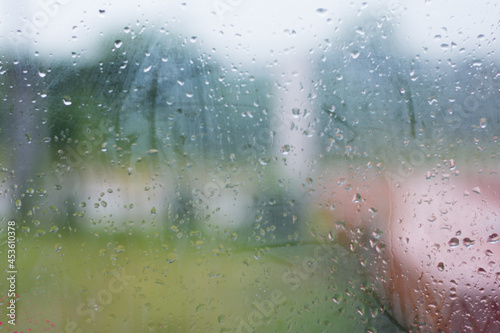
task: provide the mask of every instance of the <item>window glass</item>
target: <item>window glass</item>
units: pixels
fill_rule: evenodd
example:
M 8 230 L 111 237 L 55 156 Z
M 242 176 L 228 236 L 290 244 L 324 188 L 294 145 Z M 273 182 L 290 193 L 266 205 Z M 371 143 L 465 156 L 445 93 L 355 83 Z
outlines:
M 205 2 L 29 0 L 0 4 L 0 257 L 2 269 L 0 327 L 7 331 L 212 332 L 313 332 L 500 331 L 499 288 L 500 169 L 499 60 L 497 53 L 498 3 L 460 4 L 432 1 L 401 3 L 397 1 L 273 1 L 218 0 Z

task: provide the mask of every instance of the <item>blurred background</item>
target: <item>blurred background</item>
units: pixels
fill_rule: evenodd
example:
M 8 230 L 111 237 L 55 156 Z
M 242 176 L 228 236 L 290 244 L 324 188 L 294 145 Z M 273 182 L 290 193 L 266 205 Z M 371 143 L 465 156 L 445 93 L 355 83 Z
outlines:
M 366 253 L 343 246 L 335 233 L 339 221 L 324 220 L 317 211 L 323 207 L 321 176 L 329 172 L 350 174 L 357 166 L 386 172 L 381 177 L 404 179 L 416 171 L 451 161 L 476 168 L 498 160 L 500 81 L 497 33 L 500 3 L 475 4 L 440 1 L 319 1 L 305 2 L 225 0 L 203 1 L 115 1 L 29 0 L 0 4 L 0 205 L 1 253 L 6 253 L 6 224 L 13 219 L 18 225 L 18 330 L 69 332 L 259 331 L 392 332 L 405 331 L 371 289 L 365 268 Z M 6 291 L 6 279 L 1 280 L 2 296 Z M 4 312 L 8 298 L 0 300 Z M 0 329 L 10 329 L 4 321 Z

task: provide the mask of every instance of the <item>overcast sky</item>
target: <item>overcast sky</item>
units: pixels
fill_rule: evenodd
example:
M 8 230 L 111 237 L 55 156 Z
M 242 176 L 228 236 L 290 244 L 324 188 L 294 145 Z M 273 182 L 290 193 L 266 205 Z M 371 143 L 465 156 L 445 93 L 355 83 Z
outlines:
M 377 0 L 353 1 L 219 0 L 200 1 L 138 0 L 26 0 L 3 2 L 0 6 L 0 45 L 2 53 L 16 47 L 39 53 L 41 58 L 50 54 L 62 59 L 69 59 L 72 52 L 92 56 L 100 43 L 114 38 L 117 32 L 128 26 L 138 32 L 143 27 L 151 31 L 158 31 L 161 27 L 172 32 L 181 33 L 187 37 L 196 37 L 196 42 L 208 50 L 216 49 L 219 54 L 232 62 L 254 60 L 258 63 L 268 61 L 270 56 L 289 50 L 305 53 L 326 38 L 333 39 L 356 17 L 381 17 L 387 15 L 400 26 L 398 32 L 402 48 L 410 55 L 418 54 L 438 58 L 483 57 L 488 55 L 499 58 L 494 52 L 498 45 L 495 37 L 499 30 L 500 1 L 479 1 L 455 0 L 411 1 Z

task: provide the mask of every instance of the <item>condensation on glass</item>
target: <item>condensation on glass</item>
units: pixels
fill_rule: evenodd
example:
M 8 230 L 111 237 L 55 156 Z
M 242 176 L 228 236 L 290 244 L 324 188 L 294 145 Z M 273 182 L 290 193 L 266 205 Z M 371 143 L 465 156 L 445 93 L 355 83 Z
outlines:
M 446 6 L 438 2 L 404 4 L 394 1 L 286 3 L 231 1 L 160 3 L 28 0 L 19 7 L 3 3 L 0 18 L 0 257 L 2 272 L 0 307 L 7 316 L 0 327 L 19 330 L 154 332 L 173 331 L 218 331 L 222 332 L 293 331 L 399 332 L 412 331 L 495 331 L 500 329 L 498 244 L 500 223 L 499 132 L 500 75 L 496 43 L 498 9 L 495 3 Z

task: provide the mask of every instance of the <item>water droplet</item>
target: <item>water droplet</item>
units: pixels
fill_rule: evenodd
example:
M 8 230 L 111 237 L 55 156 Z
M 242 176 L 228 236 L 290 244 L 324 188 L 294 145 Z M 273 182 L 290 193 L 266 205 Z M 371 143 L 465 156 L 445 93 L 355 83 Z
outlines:
M 377 253 L 382 253 L 386 247 L 385 244 L 384 244 L 380 242 L 375 246 L 375 251 L 376 249 Z
M 72 104 L 72 101 L 70 96 L 65 96 L 64 95 L 63 100 L 64 105 L 68 106 Z
M 39 70 L 38 75 L 42 78 L 46 77 L 46 74 L 48 73 L 40 71 Z
M 486 128 L 487 124 L 487 119 L 485 118 L 481 118 L 479 124 L 481 128 Z
M 298 108 L 294 108 L 293 107 L 292 112 L 294 118 L 298 118 L 300 115 L 300 109 Z
M 117 48 L 117 49 L 121 47 L 123 43 L 121 40 L 116 40 L 114 43 L 115 48 Z
M 473 188 L 472 191 L 477 194 L 481 194 L 481 192 L 480 188 L 476 186 L 476 187 Z
M 192 36 L 190 39 L 191 44 L 192 43 L 196 43 L 197 39 L 197 37 L 196 36 Z
M 106 11 L 104 9 L 100 9 L 99 12 L 99 16 L 103 18 L 105 17 Z
M 286 155 L 289 154 L 290 150 L 291 152 L 291 148 L 290 145 L 286 144 L 287 145 L 283 145 L 281 149 L 282 154 Z
M 432 96 L 428 98 L 428 103 L 429 105 L 433 105 L 433 104 L 438 102 L 438 100 L 436 96 Z
M 437 267 L 438 267 L 439 272 L 440 271 L 444 271 L 444 269 L 445 267 L 443 262 L 440 262 Z
M 218 320 L 219 324 L 224 324 L 225 320 L 225 316 L 226 315 L 222 314 L 218 316 Z
M 450 170 L 454 170 L 456 166 L 456 164 L 454 160 L 455 159 L 450 159 L 449 162 L 449 168 Z
M 433 222 L 436 221 L 437 217 L 433 214 L 427 219 L 429 222 Z
M 149 149 L 146 153 L 149 155 L 156 155 L 160 152 L 156 149 Z
M 455 237 L 454 237 L 450 239 L 448 243 L 450 247 L 457 247 L 459 244 L 459 239 Z
M 353 198 L 352 201 L 354 203 L 359 203 L 361 200 L 361 195 L 358 193 L 356 193 Z
M 168 254 L 166 259 L 168 263 L 172 263 L 178 259 L 178 255 L 175 253 L 170 253 Z
M 115 247 L 115 251 L 118 253 L 124 252 L 125 251 L 125 247 L 123 245 L 119 245 Z
M 271 160 L 271 158 L 267 156 L 263 156 L 258 159 L 258 161 L 261 165 L 265 165 L 269 164 L 269 163 Z
M 22 205 L 22 203 L 20 199 L 16 199 L 15 202 L 15 207 L 18 209 L 20 209 Z
M 360 52 L 356 50 L 357 51 L 352 51 L 350 54 L 351 58 L 356 59 L 359 57 L 360 53 Z
M 500 240 L 500 236 L 496 233 L 492 233 L 494 234 L 491 234 L 488 238 L 487 242 L 490 243 L 495 243 L 499 241 Z
M 152 67 L 152 65 L 148 66 L 142 70 L 144 71 L 142 72 L 146 73 L 150 71 Z
M 329 108 L 325 109 L 325 111 L 332 114 L 335 113 L 336 108 L 335 105 L 331 105 Z
M 475 60 L 472 62 L 472 66 L 477 67 L 481 67 L 482 65 L 482 61 L 480 60 Z
M 302 134 L 307 137 L 313 137 L 314 133 L 314 131 L 310 130 L 304 130 Z
M 464 239 L 463 242 L 466 247 L 470 247 L 470 246 L 474 245 L 475 241 L 470 239 L 470 237 L 469 239 L 468 237 Z
M 322 16 L 320 17 L 325 17 L 327 14 L 328 10 L 324 8 L 318 8 L 316 11 L 318 15 Z
M 366 35 L 365 34 L 365 32 L 363 28 L 362 27 L 358 27 L 355 31 L 356 33 L 362 36 Z

